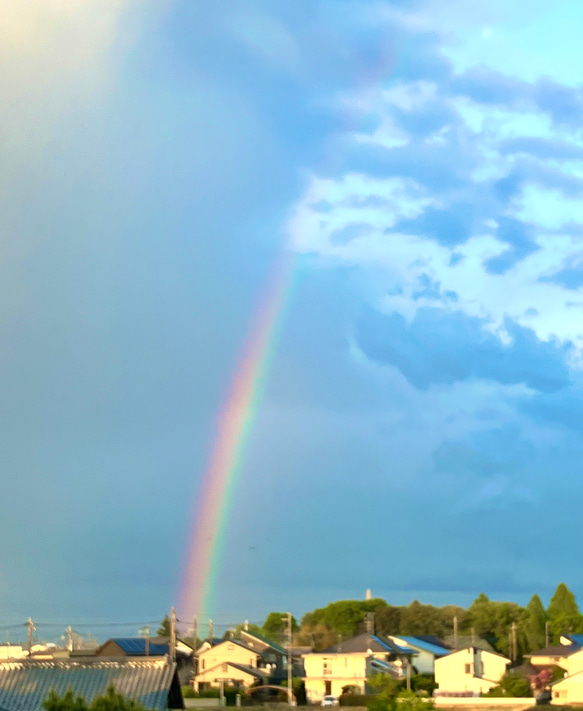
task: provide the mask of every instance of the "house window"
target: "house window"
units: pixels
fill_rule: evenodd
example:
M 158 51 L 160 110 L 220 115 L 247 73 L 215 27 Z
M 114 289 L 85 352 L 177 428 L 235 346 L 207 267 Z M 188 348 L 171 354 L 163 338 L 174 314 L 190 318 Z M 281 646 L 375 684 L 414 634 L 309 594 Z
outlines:
M 465 664 L 465 674 L 471 674 L 471 664 Z
M 323 675 L 331 675 L 332 673 L 330 662 L 324 660 L 323 665 Z
M 228 666 L 227 664 L 223 664 L 222 667 L 222 672 L 225 673 L 228 671 Z
M 204 670 L 205 668 L 205 660 L 203 660 L 205 659 L 201 660 L 201 669 Z

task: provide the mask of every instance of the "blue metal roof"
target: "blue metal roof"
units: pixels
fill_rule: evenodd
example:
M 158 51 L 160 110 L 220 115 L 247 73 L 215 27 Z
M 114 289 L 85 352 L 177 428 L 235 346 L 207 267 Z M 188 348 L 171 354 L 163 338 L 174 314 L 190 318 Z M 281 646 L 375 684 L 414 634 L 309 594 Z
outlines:
M 113 638 L 109 641 L 115 642 L 127 655 L 134 656 L 146 656 L 146 640 L 143 638 Z M 169 644 L 159 644 L 150 642 L 149 647 L 149 656 L 158 656 L 167 655 L 169 652 Z
M 433 644 L 412 636 L 395 635 L 395 639 L 404 640 L 406 644 L 410 645 L 431 653 L 437 656 L 444 656 L 450 653 L 451 650 L 446 649 L 437 645 Z
M 109 686 L 113 686 L 117 692 L 128 698 L 138 701 L 147 709 L 162 711 L 168 708 L 169 693 L 176 670 L 175 665 L 162 660 L 103 661 L 94 659 L 79 661 L 70 659 L 61 661 L 13 662 L 0 663 L 0 709 L 7 711 L 42 711 L 42 705 L 50 690 L 54 689 L 61 696 L 70 688 L 89 702 L 106 691 Z
M 568 634 L 563 636 L 570 640 L 575 644 L 579 646 L 583 646 L 583 634 Z

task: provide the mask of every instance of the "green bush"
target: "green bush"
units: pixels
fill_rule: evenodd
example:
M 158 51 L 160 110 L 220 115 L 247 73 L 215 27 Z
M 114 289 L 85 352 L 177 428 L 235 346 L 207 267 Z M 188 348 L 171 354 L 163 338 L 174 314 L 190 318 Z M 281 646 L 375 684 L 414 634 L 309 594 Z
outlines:
M 194 698 L 198 695 L 190 685 L 185 685 L 181 687 L 183 698 Z
M 532 697 L 532 689 L 529 681 L 524 677 L 512 672 L 507 672 L 502 678 L 499 685 L 495 686 L 483 696 L 491 698 L 510 697 L 519 698 Z
M 394 706 L 389 706 L 389 709 L 394 709 L 400 711 L 424 711 L 433 709 L 434 705 L 433 701 L 427 701 L 419 697 L 412 691 L 405 691 L 398 694 L 397 698 L 393 702 Z
M 370 704 L 378 699 L 378 695 L 374 695 L 368 694 L 369 695 L 357 694 L 344 694 L 339 697 L 339 705 L 344 706 L 353 707 L 357 706 L 370 708 Z
M 411 676 L 411 687 L 413 691 L 418 692 L 423 691 L 427 692 L 427 696 L 431 696 L 433 692 L 437 687 L 433 676 L 426 674 L 416 674 Z

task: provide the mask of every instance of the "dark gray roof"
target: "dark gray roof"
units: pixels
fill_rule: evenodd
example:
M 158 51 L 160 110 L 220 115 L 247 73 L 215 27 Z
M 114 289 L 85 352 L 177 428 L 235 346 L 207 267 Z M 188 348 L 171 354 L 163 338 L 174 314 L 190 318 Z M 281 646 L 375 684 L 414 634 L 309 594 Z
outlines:
M 227 664 L 242 671 L 254 676 L 257 678 L 264 680 L 270 676 L 269 672 L 247 665 L 237 663 L 229 662 Z
M 402 650 L 390 640 L 381 637 L 377 635 L 372 635 L 364 633 L 319 652 L 323 654 L 328 653 L 367 653 L 369 650 L 374 653 L 403 654 Z
M 561 656 L 565 657 L 579 651 L 579 647 L 575 645 L 556 645 L 534 651 L 524 655 L 525 657 L 540 656 Z
M 453 636 L 447 636 L 444 640 L 447 646 L 454 650 L 458 651 L 472 647 L 483 650 L 484 651 L 495 652 L 493 646 L 486 640 L 482 638 L 470 635 L 459 635 L 457 638 L 457 645 Z
M 140 702 L 147 709 L 183 708 L 183 702 L 176 675 L 176 666 L 163 659 L 153 660 L 87 658 L 89 659 L 10 662 L 0 663 L 0 709 L 7 711 L 42 711 L 42 705 L 50 690 L 54 689 L 62 696 L 70 687 L 75 694 L 81 695 L 89 702 L 112 686 L 122 695 Z
M 278 644 L 260 635 L 250 631 L 246 630 L 241 630 L 241 636 L 244 640 L 246 636 L 247 637 L 251 637 L 251 641 L 256 640 L 266 647 L 270 647 L 277 652 L 281 654 L 287 654 L 287 650 L 282 647 Z

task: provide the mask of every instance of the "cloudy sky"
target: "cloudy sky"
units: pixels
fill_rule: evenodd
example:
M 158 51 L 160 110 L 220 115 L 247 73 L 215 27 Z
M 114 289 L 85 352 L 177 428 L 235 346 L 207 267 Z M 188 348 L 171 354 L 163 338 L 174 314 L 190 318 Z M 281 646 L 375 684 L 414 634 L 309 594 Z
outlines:
M 480 592 L 524 603 L 534 591 L 546 599 L 562 579 L 583 597 L 583 576 L 578 561 L 583 418 L 583 72 L 579 58 L 582 9 L 579 0 L 398 0 L 154 0 L 34 0 L 24 3 L 0 0 L 1 124 L 0 433 L 3 471 L 0 621 L 156 620 L 177 600 L 194 498 L 211 449 L 216 418 L 277 259 L 287 250 L 296 264 L 293 283 L 235 493 L 215 600 L 218 624 L 261 619 L 270 609 L 290 609 L 297 615 L 334 599 L 363 596 L 367 587 L 392 602 L 468 603 Z

